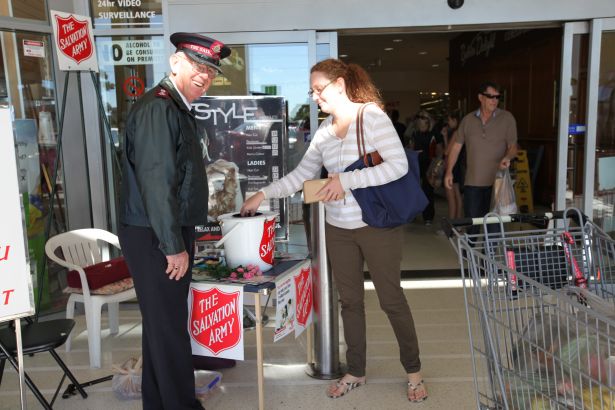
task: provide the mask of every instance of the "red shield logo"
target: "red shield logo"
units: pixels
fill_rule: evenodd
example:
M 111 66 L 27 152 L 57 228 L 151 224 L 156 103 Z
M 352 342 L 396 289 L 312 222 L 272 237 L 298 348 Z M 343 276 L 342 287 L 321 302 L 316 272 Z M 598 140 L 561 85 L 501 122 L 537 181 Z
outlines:
M 262 260 L 266 263 L 273 265 L 274 254 L 275 236 L 275 218 L 269 221 L 265 220 L 264 223 L 263 233 L 259 249 L 259 254 Z
M 57 35 L 58 47 L 64 55 L 73 60 L 78 64 L 92 56 L 93 52 L 93 47 L 89 30 L 87 20 L 82 21 L 77 19 L 72 15 L 67 18 L 63 18 L 57 15 L 55 16 L 58 28 Z
M 223 292 L 216 288 L 212 288 L 205 291 L 191 288 L 192 303 L 190 315 L 189 330 L 191 337 L 199 344 L 216 355 L 237 345 L 241 339 L 242 323 L 241 314 L 238 310 L 239 304 L 239 291 L 230 293 Z
M 296 318 L 298 323 L 303 326 L 306 326 L 309 315 L 312 310 L 312 286 L 310 272 L 310 268 L 305 268 L 300 271 L 300 273 L 294 277 L 296 296 Z

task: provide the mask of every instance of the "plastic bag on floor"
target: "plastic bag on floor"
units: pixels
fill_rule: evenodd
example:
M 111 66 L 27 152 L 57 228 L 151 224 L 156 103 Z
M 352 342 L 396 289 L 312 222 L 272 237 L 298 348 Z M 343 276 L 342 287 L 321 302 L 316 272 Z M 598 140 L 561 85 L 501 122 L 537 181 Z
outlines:
M 141 369 L 142 361 L 142 357 L 137 358 L 139 359 L 131 358 L 124 362 L 121 366 L 113 365 L 113 369 L 116 374 L 112 377 L 112 388 L 117 398 L 122 400 L 141 399 L 141 392 L 142 374 Z
M 212 395 L 221 382 L 222 377 L 221 373 L 215 371 L 203 370 L 197 370 L 194 372 L 195 380 L 195 393 L 197 397 L 202 400 L 207 398 Z

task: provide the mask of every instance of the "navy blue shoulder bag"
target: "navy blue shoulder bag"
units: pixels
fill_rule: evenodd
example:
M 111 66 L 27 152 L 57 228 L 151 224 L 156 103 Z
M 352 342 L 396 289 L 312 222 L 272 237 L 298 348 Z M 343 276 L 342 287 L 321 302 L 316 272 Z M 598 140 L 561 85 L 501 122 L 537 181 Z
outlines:
M 351 190 L 362 211 L 362 220 L 371 227 L 388 228 L 398 226 L 412 221 L 416 215 L 422 212 L 427 205 L 428 201 L 420 186 L 420 178 L 418 162 L 418 152 L 411 150 L 405 149 L 408 162 L 408 172 L 400 178 L 383 185 L 373 186 Z M 378 165 L 382 162 L 382 158 L 377 151 L 366 153 L 363 124 L 363 111 L 367 104 L 363 104 L 358 110 L 356 122 L 357 142 L 359 150 L 359 158 L 344 170 L 350 171 Z

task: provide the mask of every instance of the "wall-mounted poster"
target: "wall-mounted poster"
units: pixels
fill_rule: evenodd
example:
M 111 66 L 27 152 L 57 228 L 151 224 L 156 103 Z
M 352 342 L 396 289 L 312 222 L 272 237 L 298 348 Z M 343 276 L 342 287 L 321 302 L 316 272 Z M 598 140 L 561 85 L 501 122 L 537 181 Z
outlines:
M 282 97 L 248 96 L 246 97 L 202 97 L 192 103 L 202 134 L 202 146 L 209 187 L 209 203 L 208 224 L 196 228 L 198 241 L 212 241 L 221 239 L 221 231 L 217 219 L 220 215 L 239 211 L 245 199 L 273 181 L 280 179 L 285 173 L 285 159 L 287 142 L 286 123 L 286 100 Z M 288 238 L 288 215 L 286 199 L 264 200 L 260 209 L 264 211 L 276 211 L 280 215 L 276 223 L 276 240 L 284 240 Z

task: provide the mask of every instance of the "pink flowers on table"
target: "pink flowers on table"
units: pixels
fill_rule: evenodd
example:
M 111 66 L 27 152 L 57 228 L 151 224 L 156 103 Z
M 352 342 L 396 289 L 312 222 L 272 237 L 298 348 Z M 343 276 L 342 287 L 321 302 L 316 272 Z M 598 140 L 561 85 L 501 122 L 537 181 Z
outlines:
M 232 279 L 252 279 L 258 276 L 262 276 L 263 274 L 259 267 L 253 264 L 249 264 L 245 267 L 241 265 L 235 268 L 228 276 Z

